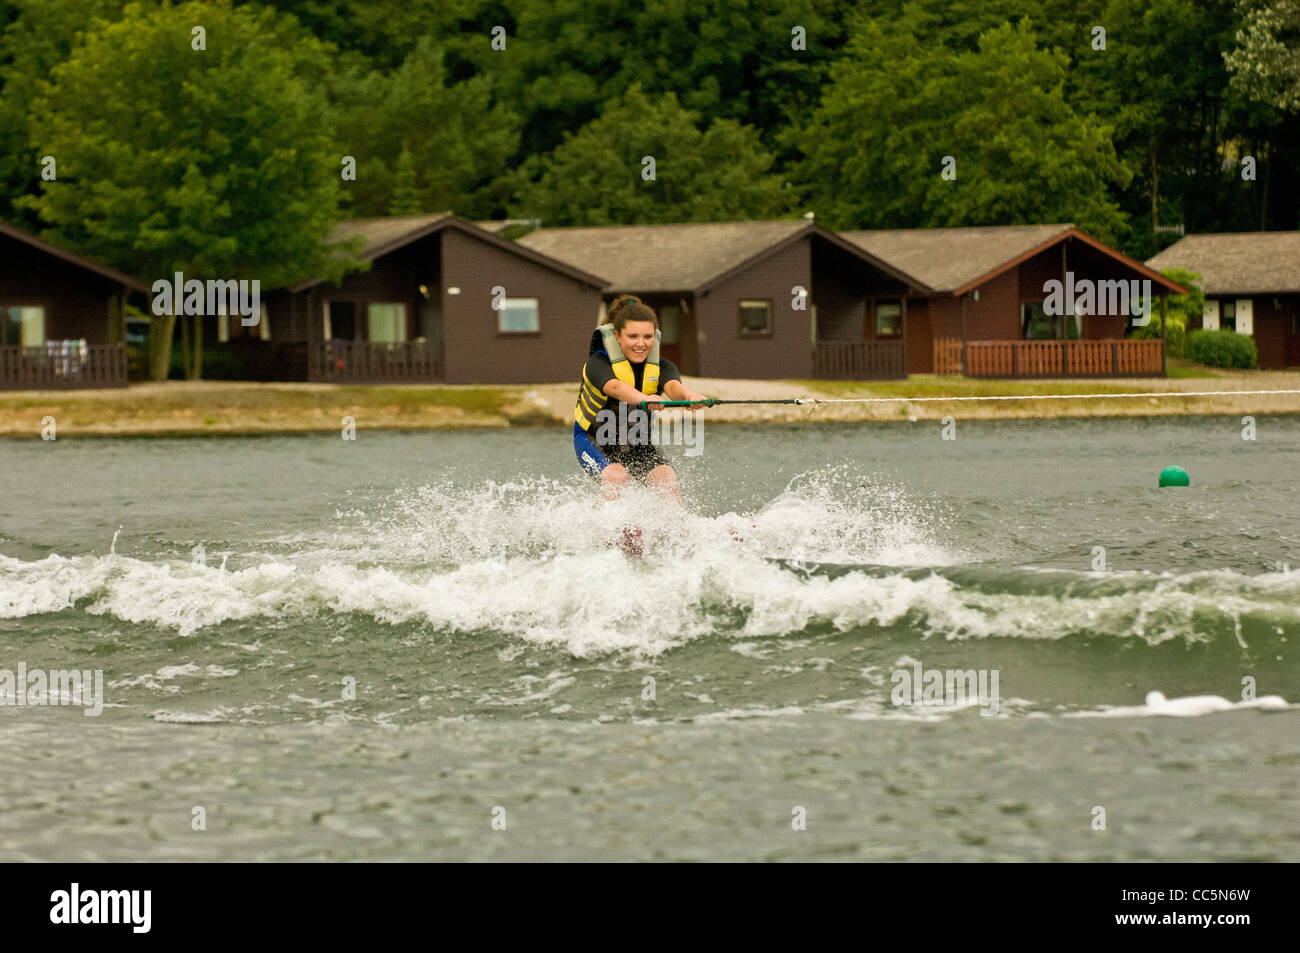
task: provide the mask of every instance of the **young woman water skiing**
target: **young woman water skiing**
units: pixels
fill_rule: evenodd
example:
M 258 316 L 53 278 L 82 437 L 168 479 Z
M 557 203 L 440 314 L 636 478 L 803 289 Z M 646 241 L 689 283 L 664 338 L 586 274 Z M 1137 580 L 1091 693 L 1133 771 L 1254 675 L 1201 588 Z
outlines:
M 707 399 L 685 386 L 676 365 L 661 356 L 657 313 L 634 295 L 621 295 L 610 305 L 605 320 L 593 332 L 575 409 L 574 448 L 583 470 L 600 479 L 603 497 L 613 500 L 630 479 L 638 479 L 680 504 L 681 500 L 676 472 L 651 440 L 650 411 L 639 409 L 643 401 L 652 409 L 662 400 L 703 400 Z

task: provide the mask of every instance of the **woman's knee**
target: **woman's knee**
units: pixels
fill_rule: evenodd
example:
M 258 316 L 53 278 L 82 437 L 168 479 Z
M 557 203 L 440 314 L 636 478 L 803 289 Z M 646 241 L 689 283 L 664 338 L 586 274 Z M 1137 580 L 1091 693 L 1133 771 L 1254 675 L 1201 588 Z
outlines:
M 672 467 L 666 464 L 662 464 L 653 468 L 647 475 L 646 480 L 647 485 L 660 487 L 667 486 L 675 486 L 677 482 L 677 477 L 675 472 Z

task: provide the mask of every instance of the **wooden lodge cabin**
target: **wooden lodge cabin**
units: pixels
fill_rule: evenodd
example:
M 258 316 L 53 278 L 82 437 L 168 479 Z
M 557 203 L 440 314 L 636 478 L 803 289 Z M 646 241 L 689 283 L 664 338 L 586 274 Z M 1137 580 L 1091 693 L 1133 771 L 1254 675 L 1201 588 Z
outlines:
M 125 336 L 125 304 L 129 292 L 149 293 L 144 282 L 57 247 L 12 226 L 0 222 L 0 389 L 42 389 L 126 387 L 128 376 Z
M 264 324 L 244 329 L 232 318 L 223 334 L 230 335 L 248 377 L 269 380 L 301 380 L 344 383 L 435 382 L 462 384 L 576 380 L 588 338 L 597 321 L 605 279 L 512 242 L 449 213 L 358 220 L 339 224 L 329 238 L 332 243 L 360 236 L 365 241 L 360 257 L 373 263 L 369 271 L 348 274 L 336 285 L 317 278 L 263 294 Z
M 1260 368 L 1277 369 L 1300 366 L 1300 231 L 1194 235 L 1186 236 L 1146 262 L 1149 267 L 1159 269 L 1180 268 L 1199 274 L 1207 301 L 1201 320 L 1191 319 L 1188 328 L 1229 329 L 1255 338 Z
M 535 229 L 517 240 L 519 245 L 610 279 L 603 293 L 607 303 L 620 293 L 634 293 L 655 308 L 661 319 L 664 353 L 687 375 L 720 378 L 905 378 L 908 342 L 904 334 L 909 297 L 930 290 L 899 267 L 806 219 L 771 221 Z M 881 314 L 880 334 L 864 336 L 864 314 Z
M 907 373 L 963 374 L 974 377 L 1164 376 L 1165 364 L 1164 341 L 1125 337 L 1131 318 L 1123 314 L 1052 317 L 1044 313 L 1045 283 L 1073 273 L 1074 281 L 1151 280 L 1153 322 L 1163 320 L 1167 294 L 1185 291 L 1152 268 L 1126 257 L 1068 224 L 858 231 L 841 232 L 844 239 L 924 282 L 933 291 L 921 300 L 907 301 Z M 889 317 L 882 323 L 877 302 L 875 315 L 867 312 L 865 326 L 868 340 L 891 328 Z

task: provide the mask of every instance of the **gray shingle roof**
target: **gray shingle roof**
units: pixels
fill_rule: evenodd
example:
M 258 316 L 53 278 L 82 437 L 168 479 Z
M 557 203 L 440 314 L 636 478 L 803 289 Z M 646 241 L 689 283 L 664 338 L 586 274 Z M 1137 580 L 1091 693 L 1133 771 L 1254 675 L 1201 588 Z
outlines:
M 374 259 L 419 238 L 447 227 L 455 228 L 498 246 L 514 255 L 530 260 L 596 288 L 602 288 L 607 282 L 603 276 L 591 273 L 573 264 L 533 249 L 521 248 L 472 222 L 457 218 L 451 211 L 417 215 L 393 216 L 346 221 L 337 223 L 325 240 L 330 244 L 358 237 L 363 238 L 364 246 L 358 254 L 361 259 Z M 325 279 L 315 277 L 289 286 L 289 291 L 296 293 L 320 283 Z
M 846 231 L 838 233 L 845 239 L 931 286 L 938 292 L 952 292 L 1070 230 L 1074 226 L 1066 223 L 1041 225 Z
M 773 221 L 592 227 L 540 228 L 518 239 L 520 244 L 610 280 L 609 291 L 650 292 L 671 292 L 693 290 L 812 225 L 803 219 Z
M 361 253 L 362 257 L 368 257 L 376 250 L 395 243 L 410 234 L 452 216 L 451 211 L 429 214 L 359 219 L 337 223 L 328 237 L 326 242 L 333 243 L 360 236 L 365 240 L 365 247 Z
M 76 266 L 134 290 L 149 293 L 152 287 L 141 280 L 59 247 L 4 222 L 0 222 L 0 235 L 9 237 Z
M 1194 235 L 1186 236 L 1149 260 L 1147 266 L 1160 270 L 1177 267 L 1200 273 L 1203 290 L 1209 295 L 1226 294 L 1300 293 L 1300 231 Z

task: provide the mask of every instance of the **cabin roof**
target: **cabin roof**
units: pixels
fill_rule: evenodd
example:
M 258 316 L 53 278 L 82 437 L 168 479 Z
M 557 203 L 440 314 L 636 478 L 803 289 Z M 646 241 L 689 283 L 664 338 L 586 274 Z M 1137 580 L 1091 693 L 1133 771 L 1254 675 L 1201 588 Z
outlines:
M 539 228 L 519 238 L 517 243 L 609 277 L 608 292 L 662 293 L 675 292 L 702 293 L 734 273 L 808 235 L 828 242 L 918 290 L 928 290 L 920 281 L 866 249 L 854 245 L 807 219 L 760 221 L 584 227 Z
M 418 240 L 447 228 L 453 228 L 512 254 L 568 276 L 598 290 L 607 283 L 607 279 L 533 249 L 523 247 L 450 212 L 358 219 L 338 223 L 325 240 L 332 244 L 360 237 L 364 243 L 358 257 L 364 260 L 374 260 Z M 325 279 L 317 277 L 292 285 L 289 290 L 296 293 L 322 283 Z
M 63 249 L 13 226 L 0 222 L 0 233 L 66 262 L 138 292 L 149 293 L 150 287 L 139 279 L 108 267 L 90 259 Z
M 1200 274 L 1203 289 L 1207 295 L 1229 294 L 1300 293 L 1300 231 L 1188 235 L 1148 260 L 1147 265 L 1157 269 L 1180 268 Z
M 1090 237 L 1070 223 L 1037 225 L 847 231 L 841 233 L 845 239 L 872 252 L 923 281 L 940 293 L 961 295 L 1066 239 L 1077 239 L 1173 293 L 1184 293 L 1185 289 L 1145 265 Z

